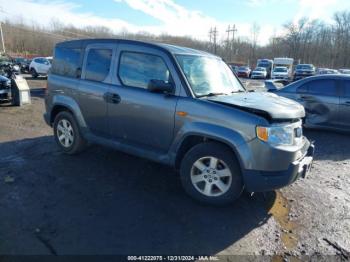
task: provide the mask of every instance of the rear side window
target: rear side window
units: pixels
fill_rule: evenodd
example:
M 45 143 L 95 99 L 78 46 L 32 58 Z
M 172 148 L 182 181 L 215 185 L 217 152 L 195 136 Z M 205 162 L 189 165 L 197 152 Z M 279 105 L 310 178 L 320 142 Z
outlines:
M 122 52 L 120 60 L 119 70 L 118 74 L 123 84 L 127 86 L 131 86 L 146 89 L 150 80 L 162 80 L 166 82 L 170 82 L 170 73 L 165 63 L 161 57 L 155 55 L 139 53 L 129 52 Z
M 55 57 L 52 63 L 52 66 L 51 73 L 68 77 L 77 77 L 77 69 L 81 67 L 80 63 L 81 59 L 82 50 L 80 49 L 76 49 L 57 47 L 55 50 Z
M 109 73 L 111 64 L 112 56 L 112 50 L 110 49 L 90 49 L 87 58 L 85 70 L 85 79 L 88 80 L 101 82 L 105 80 Z
M 42 58 L 36 58 L 38 59 L 34 59 L 35 64 L 36 63 L 43 64 L 43 62 L 44 62 Z
M 344 84 L 344 93 L 345 97 L 350 97 L 350 81 L 345 81 Z
M 337 92 L 336 81 L 331 79 L 326 79 L 322 80 L 318 80 L 312 81 L 308 83 L 308 91 L 310 94 L 314 94 L 330 96 L 337 96 Z

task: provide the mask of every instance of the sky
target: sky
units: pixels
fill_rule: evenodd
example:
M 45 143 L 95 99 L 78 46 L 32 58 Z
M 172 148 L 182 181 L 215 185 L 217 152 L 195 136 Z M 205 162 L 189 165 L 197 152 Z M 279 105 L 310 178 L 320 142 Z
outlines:
M 9 18 L 14 20 L 19 19 L 28 24 L 36 23 L 46 27 L 54 20 L 58 20 L 65 24 L 71 24 L 77 27 L 94 26 L 106 26 L 116 33 L 126 30 L 130 32 L 144 31 L 158 35 L 164 33 L 177 36 L 188 36 L 202 40 L 209 40 L 209 29 L 215 26 L 218 31 L 218 40 L 227 39 L 227 26 L 235 24 L 237 29 L 236 36 L 249 39 L 252 35 L 251 28 L 254 23 L 260 26 L 258 41 L 259 45 L 266 45 L 272 36 L 278 36 L 283 35 L 282 24 L 290 21 L 295 22 L 299 19 L 305 17 L 309 19 L 320 19 L 326 22 L 331 22 L 333 14 L 338 11 L 350 10 L 350 0 L 50 0 L 10 0 L 0 0 L 0 21 Z

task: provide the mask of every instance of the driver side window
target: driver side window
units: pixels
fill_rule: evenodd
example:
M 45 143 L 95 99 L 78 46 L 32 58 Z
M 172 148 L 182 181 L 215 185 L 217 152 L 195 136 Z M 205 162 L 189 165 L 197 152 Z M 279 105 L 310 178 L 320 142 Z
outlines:
M 161 80 L 167 83 L 171 82 L 171 76 L 168 68 L 164 61 L 161 57 L 155 55 L 142 53 L 130 52 L 122 52 L 120 58 L 120 62 L 118 74 L 121 81 L 125 86 L 129 86 L 147 89 L 150 80 Z

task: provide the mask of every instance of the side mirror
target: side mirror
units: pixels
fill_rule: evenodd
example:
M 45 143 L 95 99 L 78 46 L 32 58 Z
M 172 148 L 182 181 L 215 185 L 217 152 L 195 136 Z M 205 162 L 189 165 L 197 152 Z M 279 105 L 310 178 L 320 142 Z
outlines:
M 174 87 L 172 83 L 166 83 L 165 81 L 161 80 L 151 79 L 148 84 L 148 85 L 147 89 L 151 92 L 162 93 L 172 94 L 174 90 Z

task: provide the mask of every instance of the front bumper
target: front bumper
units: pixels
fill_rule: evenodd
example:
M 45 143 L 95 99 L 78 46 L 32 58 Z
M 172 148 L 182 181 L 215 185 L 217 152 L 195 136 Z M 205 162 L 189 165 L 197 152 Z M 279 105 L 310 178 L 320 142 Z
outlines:
M 291 184 L 301 177 L 304 178 L 310 170 L 312 165 L 313 158 L 314 152 L 314 146 L 312 142 L 308 148 L 305 155 L 301 158 L 295 161 L 290 164 L 287 170 L 281 171 L 269 171 L 247 170 L 243 171 L 244 178 L 246 190 L 249 192 L 260 192 L 269 191 L 283 187 Z
M 9 89 L 0 89 L 0 94 L 10 94 L 11 92 L 11 90 Z
M 254 78 L 259 79 L 257 78 L 261 79 L 265 79 L 267 77 L 264 75 L 258 75 L 252 74 L 251 78 Z
M 273 76 L 270 78 L 275 79 L 288 80 L 289 78 L 289 76 L 277 75 Z

